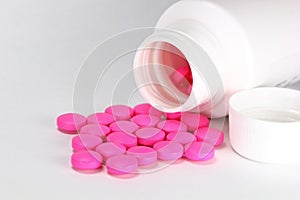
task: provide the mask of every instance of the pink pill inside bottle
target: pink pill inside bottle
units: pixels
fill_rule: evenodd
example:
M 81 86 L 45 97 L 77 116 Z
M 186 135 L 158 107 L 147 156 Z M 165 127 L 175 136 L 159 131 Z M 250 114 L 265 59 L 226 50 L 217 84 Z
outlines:
M 158 159 L 167 161 L 176 160 L 182 157 L 183 153 L 183 146 L 179 143 L 172 141 L 161 141 L 155 144 L 154 143 L 153 149 L 155 149 L 156 150 L 158 155 Z
M 104 125 L 98 124 L 88 124 L 84 126 L 80 129 L 80 134 L 86 134 L 95 135 L 99 137 L 104 138 L 111 132 L 110 128 Z
M 134 111 L 131 107 L 124 105 L 114 105 L 112 106 L 111 106 L 105 109 L 105 113 L 107 113 L 112 114 L 116 121 L 117 120 L 128 120 L 134 115 Z
M 155 163 L 157 160 L 157 153 L 153 148 L 144 146 L 135 146 L 137 147 L 132 147 L 127 150 L 126 154 L 137 158 L 138 162 L 138 165 L 141 166 L 149 165 Z
M 192 77 L 190 77 L 191 71 L 189 66 L 183 66 L 185 67 L 180 67 L 175 70 L 175 71 L 171 73 L 170 78 L 172 81 L 173 82 L 177 83 L 183 80 L 183 79 L 187 79 L 189 82 L 193 79 L 189 79 Z
M 166 115 L 167 119 L 172 120 L 180 120 L 181 116 L 182 113 L 180 112 L 176 112 L 174 113 L 166 113 Z
M 96 113 L 89 115 L 87 118 L 87 123 L 90 124 L 99 124 L 106 125 L 106 126 L 112 123 L 113 121 L 114 123 L 114 118 L 111 114 L 107 113 Z
M 65 113 L 67 114 L 63 114 L 57 117 L 57 128 L 63 132 L 71 134 L 77 133 L 80 129 L 80 128 L 86 124 L 86 118 L 82 115 L 74 113 Z
M 198 141 L 203 141 L 211 144 L 215 146 L 219 146 L 223 143 L 224 139 L 224 133 L 216 128 L 207 127 L 205 128 L 201 128 L 195 131 L 194 134 L 197 138 Z
M 90 151 L 90 150 L 88 151 L 81 151 L 73 153 L 73 154 L 71 157 L 71 164 L 74 169 L 81 170 L 93 170 L 98 169 L 102 167 L 102 156 L 98 153 L 94 151 Z
M 112 175 L 120 175 L 132 173 L 136 171 L 138 167 L 138 161 L 135 157 L 127 155 L 117 155 L 119 156 L 110 157 L 106 162 L 106 164 L 107 172 Z
M 73 136 L 72 143 L 72 147 L 74 151 L 90 150 L 94 150 L 98 145 L 102 143 L 102 139 L 99 137 L 94 135 L 88 134 L 81 134 L 83 135 L 78 135 L 74 137 Z

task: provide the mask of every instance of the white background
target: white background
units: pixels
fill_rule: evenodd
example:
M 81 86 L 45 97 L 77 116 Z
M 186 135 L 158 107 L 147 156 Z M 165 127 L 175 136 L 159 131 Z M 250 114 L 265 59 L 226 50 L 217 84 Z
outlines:
M 69 159 L 71 152 L 70 142 L 71 136 L 62 134 L 56 130 L 55 120 L 58 115 L 65 112 L 72 111 L 72 94 L 75 81 L 81 64 L 90 51 L 99 43 L 113 34 L 136 27 L 153 26 L 163 11 L 176 0 L 129 0 L 125 1 L 83 0 L 47 0 L 0 0 L 0 122 L 1 126 L 0 133 L 0 199 L 158 199 L 300 199 L 300 166 L 284 166 L 256 163 L 243 158 L 236 154 L 230 147 L 229 141 L 226 136 L 225 146 L 217 150 L 215 160 L 201 165 L 187 162 L 172 165 L 165 169 L 152 173 L 139 175 L 130 179 L 120 179 L 109 176 L 105 172 L 94 174 L 82 174 L 70 169 Z M 228 127 L 225 126 L 224 130 L 227 136 Z

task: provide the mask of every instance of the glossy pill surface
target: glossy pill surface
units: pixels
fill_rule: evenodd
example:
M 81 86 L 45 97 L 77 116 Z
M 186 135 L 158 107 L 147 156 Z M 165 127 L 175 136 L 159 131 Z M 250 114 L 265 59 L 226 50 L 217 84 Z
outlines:
M 94 135 L 88 134 L 81 134 L 74 137 L 73 136 L 72 143 L 72 147 L 74 151 L 90 150 L 94 150 L 98 145 L 102 143 L 102 139 L 99 137 Z
M 157 127 L 168 133 L 171 132 L 187 131 L 187 126 L 183 123 L 179 121 L 175 120 L 164 120 L 160 122 L 157 125 Z
M 135 132 L 135 136 L 136 135 L 138 139 L 138 143 L 141 145 L 149 146 L 153 146 L 156 143 L 165 139 L 165 132 L 157 128 L 151 127 L 144 127 L 146 128 L 142 128 Z
M 107 136 L 107 141 L 110 142 L 117 143 L 123 145 L 127 148 L 134 147 L 132 146 L 137 146 L 137 137 L 135 135 L 122 132 L 114 132 Z
M 149 165 L 155 163 L 157 160 L 157 153 L 153 148 L 144 146 L 135 146 L 137 147 L 133 147 L 127 150 L 126 154 L 134 157 L 137 158 L 139 167 L 140 166 Z
M 214 146 L 208 143 L 202 142 L 191 142 L 193 143 L 186 144 L 185 147 L 184 154 L 185 152 L 185 157 L 190 160 L 197 161 L 204 161 L 212 159 L 214 156 Z
M 77 133 L 78 130 L 80 130 L 80 128 L 86 124 L 86 118 L 82 115 L 75 113 L 65 113 L 67 114 L 63 114 L 57 117 L 57 125 L 58 129 L 66 133 L 70 133 L 71 134 L 73 133 Z
M 74 169 L 83 170 L 91 170 L 98 169 L 102 167 L 102 156 L 98 153 L 94 151 L 80 151 L 72 154 L 71 159 L 71 164 Z
M 80 134 L 88 134 L 95 135 L 99 137 L 103 138 L 111 132 L 110 128 L 104 125 L 98 124 L 88 124 L 84 126 L 80 129 Z
M 155 144 L 154 143 L 153 149 L 155 149 L 156 150 L 158 155 L 158 159 L 168 161 L 172 160 L 176 160 L 182 157 L 183 153 L 183 146 L 179 143 L 171 141 L 162 141 Z
M 120 155 L 125 154 L 126 150 L 126 147 L 120 144 L 111 142 L 106 142 L 108 143 L 103 143 L 97 146 L 96 148 L 96 152 L 100 153 L 103 157 L 105 161 L 106 160 L 111 157 L 118 155 Z
M 114 119 L 117 120 L 128 120 L 134 115 L 134 111 L 131 107 L 124 105 L 114 105 L 105 109 L 105 113 L 109 113 L 109 114 L 113 115 Z
M 87 123 L 90 124 L 97 124 L 108 125 L 112 123 L 113 121 L 114 123 L 114 119 L 112 115 L 108 113 L 96 113 L 89 115 L 87 118 Z
M 221 131 L 215 128 L 211 128 L 205 127 L 207 128 L 201 128 L 195 131 L 194 134 L 196 136 L 198 141 L 203 141 L 211 144 L 215 146 L 219 146 L 223 143 L 224 139 L 224 133 Z
M 120 155 L 112 157 L 110 157 L 106 162 L 107 173 L 114 175 L 119 175 L 132 173 L 136 171 L 138 167 L 138 161 L 135 157 L 127 155 Z
M 112 132 L 121 132 L 119 131 L 123 132 L 128 133 L 134 133 L 137 129 L 138 131 L 139 126 L 135 123 L 130 121 L 116 121 L 111 124 L 110 124 L 109 128 L 110 128 Z

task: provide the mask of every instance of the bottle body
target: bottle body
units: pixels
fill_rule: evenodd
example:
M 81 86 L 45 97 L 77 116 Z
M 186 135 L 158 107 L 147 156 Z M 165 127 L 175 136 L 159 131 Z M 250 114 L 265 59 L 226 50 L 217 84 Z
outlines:
M 260 86 L 281 86 L 300 78 L 300 2 L 295 0 L 281 1 L 268 0 L 262 1 L 257 0 L 249 1 L 244 0 L 238 1 L 230 0 L 224 1 L 216 0 L 210 1 L 192 0 L 178 2 L 169 8 L 161 17 L 157 25 L 157 30 L 147 38 L 136 55 L 134 64 L 136 81 L 144 97 L 157 108 L 167 112 L 187 111 L 191 110 L 205 113 L 211 117 L 221 117 L 227 115 L 227 103 L 231 95 L 238 91 Z M 181 65 L 188 65 L 192 75 L 191 93 L 185 93 L 172 86 L 172 81 L 168 81 L 172 70 L 178 70 Z M 162 88 L 149 86 L 153 83 L 157 85 L 162 83 Z M 177 56 L 170 56 L 166 51 Z

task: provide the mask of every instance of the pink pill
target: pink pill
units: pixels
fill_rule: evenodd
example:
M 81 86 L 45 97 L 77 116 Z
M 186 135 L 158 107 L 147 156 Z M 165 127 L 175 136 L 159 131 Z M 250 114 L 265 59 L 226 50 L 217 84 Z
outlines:
M 118 121 L 114 122 L 109 126 L 112 132 L 117 132 L 134 133 L 139 127 L 139 126 L 133 122 L 129 121 Z
M 171 81 L 177 83 L 185 79 L 187 79 L 190 73 L 190 68 L 188 66 L 184 66 L 184 67 L 177 68 L 176 71 L 172 72 L 170 76 Z
M 166 120 L 159 122 L 157 126 L 159 128 L 166 132 L 170 133 L 171 132 L 187 131 L 187 126 L 183 123 L 179 121 L 175 120 Z
M 188 84 L 190 83 L 183 82 L 181 83 L 179 83 L 179 88 L 178 89 L 183 93 L 187 95 L 191 95 L 190 94 L 192 90 L 192 85 Z
M 144 146 L 137 146 L 135 147 L 131 147 L 131 148 L 127 150 L 126 154 L 134 157 L 137 158 L 138 162 L 138 165 L 141 166 L 149 165 L 155 163 L 157 160 L 157 152 L 152 148 Z
M 192 133 L 188 132 L 172 132 L 167 135 L 167 140 L 172 141 L 178 142 L 179 143 L 183 145 L 187 144 L 191 142 L 196 141 L 196 138 Z
M 78 135 L 74 137 L 73 136 L 72 143 L 72 147 L 74 151 L 90 150 L 94 150 L 98 145 L 102 143 L 102 139 L 99 137 L 94 135 L 86 134 L 81 134 L 83 135 Z
M 134 147 L 132 146 L 137 146 L 137 137 L 135 135 L 122 132 L 114 132 L 107 136 L 107 141 L 110 142 L 117 143 L 123 145 L 127 148 Z
M 112 157 L 111 157 L 106 161 L 106 165 L 107 171 L 109 174 L 116 175 L 120 175 L 132 173 L 136 171 L 138 167 L 138 161 L 135 157 L 127 155 L 120 155 Z
M 163 114 L 164 113 L 160 111 L 155 108 L 149 104 L 147 103 L 142 103 L 144 104 L 139 104 L 134 107 L 134 111 L 135 115 L 146 114 L 153 115 L 151 116 L 156 116 L 160 118 Z
M 134 115 L 134 111 L 131 107 L 124 105 L 114 105 L 112 106 L 111 106 L 105 109 L 105 113 L 108 113 L 113 115 L 116 121 L 117 120 L 128 120 Z
M 191 85 L 193 82 L 193 77 L 192 72 L 190 72 L 187 77 L 187 78 Z
M 117 143 L 107 142 L 108 143 L 103 143 L 99 145 L 96 147 L 96 151 L 102 155 L 105 160 L 106 160 L 111 157 L 118 155 L 119 155 L 125 154 L 126 150 L 126 147 L 122 145 Z
M 197 113 L 185 112 L 187 113 L 182 113 L 181 120 L 182 122 L 186 124 L 188 131 L 190 131 L 192 132 L 199 128 L 206 127 L 208 127 L 210 122 L 208 118 L 205 116 Z
M 146 126 L 156 126 L 157 124 L 160 120 L 160 118 L 158 118 L 158 117 L 147 114 L 140 114 L 135 116 L 131 119 L 131 120 L 139 126 L 143 127 Z
M 153 146 L 156 143 L 165 139 L 165 132 L 157 128 L 151 127 L 144 127 L 146 128 L 142 128 L 136 131 L 135 134 L 136 135 L 138 139 L 138 143 L 141 145 L 149 146 Z
M 88 134 L 95 135 L 99 137 L 103 138 L 111 132 L 110 128 L 107 127 L 107 126 L 99 124 L 88 124 L 84 126 L 80 129 L 80 134 Z
M 155 144 L 154 144 L 153 148 L 157 151 L 158 157 L 158 159 L 163 160 L 169 161 L 170 160 L 176 160 L 182 157 L 183 155 L 183 146 L 179 143 L 172 141 L 161 141 Z
M 71 157 L 71 162 L 72 166 L 74 169 L 83 170 L 93 170 L 98 169 L 102 167 L 102 156 L 98 153 L 94 151 L 90 151 L 81 151 L 73 153 L 73 154 Z
M 214 146 L 208 143 L 202 142 L 191 142 L 193 143 L 186 144 L 185 147 L 185 157 L 189 159 L 189 160 L 198 161 L 204 161 L 212 159 L 214 156 Z
M 195 131 L 194 134 L 197 138 L 198 141 L 203 141 L 211 144 L 215 146 L 218 146 L 222 144 L 224 140 L 224 133 L 221 131 L 215 128 L 211 128 L 205 127 L 207 128 L 201 128 Z
M 66 133 L 71 133 L 69 134 L 76 133 L 77 133 L 78 130 L 80 130 L 80 128 L 86 124 L 86 118 L 83 116 L 79 114 L 73 113 L 65 113 L 67 114 L 63 114 L 57 117 L 57 125 L 58 129 Z
M 173 113 L 166 113 L 166 115 L 167 119 L 172 120 L 180 120 L 181 116 L 181 112 L 177 112 Z
M 87 123 L 90 124 L 98 124 L 107 125 L 111 124 L 114 120 L 113 116 L 111 114 L 107 113 L 96 113 L 89 115 L 87 118 Z

